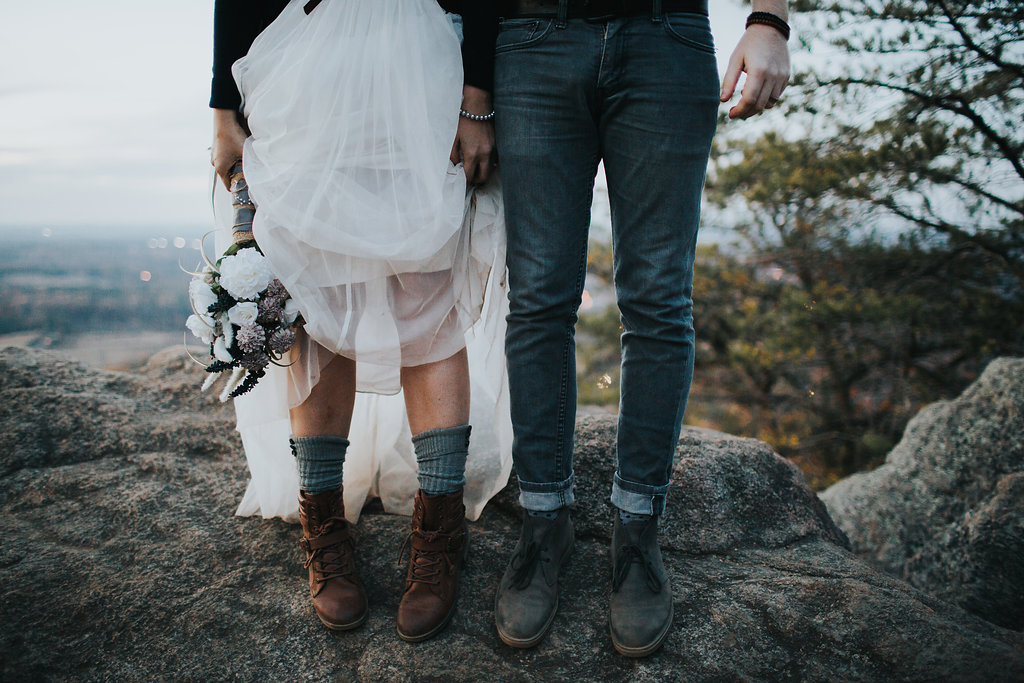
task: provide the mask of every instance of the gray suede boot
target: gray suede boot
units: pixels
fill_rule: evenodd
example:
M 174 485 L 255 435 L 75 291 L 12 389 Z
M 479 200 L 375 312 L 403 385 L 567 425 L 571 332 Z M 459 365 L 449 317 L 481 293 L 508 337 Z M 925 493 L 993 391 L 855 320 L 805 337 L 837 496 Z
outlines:
M 512 647 L 529 648 L 539 643 L 550 627 L 556 614 L 559 594 L 558 585 L 558 573 L 569 556 L 574 540 L 574 532 L 568 508 L 562 508 L 555 519 L 551 520 L 525 514 L 521 536 L 499 585 L 495 598 L 495 620 L 498 633 L 502 641 Z
M 653 653 L 661 646 L 670 629 L 673 616 L 673 607 L 671 585 L 663 563 L 657 538 L 658 516 L 652 516 L 648 521 L 623 523 L 616 513 L 614 520 L 611 550 L 613 568 L 612 589 L 609 617 L 612 642 L 618 652 L 626 657 L 643 657 Z

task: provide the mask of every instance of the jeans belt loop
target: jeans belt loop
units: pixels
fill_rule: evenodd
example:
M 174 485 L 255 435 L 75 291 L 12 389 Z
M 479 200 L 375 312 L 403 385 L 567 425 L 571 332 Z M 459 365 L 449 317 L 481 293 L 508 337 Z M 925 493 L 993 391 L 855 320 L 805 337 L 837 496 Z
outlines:
M 568 10 L 569 0 L 559 0 L 558 5 L 558 13 L 556 23 L 556 28 L 563 29 L 567 27 Z
M 658 23 L 662 22 L 664 16 L 663 5 L 662 0 L 653 0 L 652 5 L 652 20 L 654 23 Z

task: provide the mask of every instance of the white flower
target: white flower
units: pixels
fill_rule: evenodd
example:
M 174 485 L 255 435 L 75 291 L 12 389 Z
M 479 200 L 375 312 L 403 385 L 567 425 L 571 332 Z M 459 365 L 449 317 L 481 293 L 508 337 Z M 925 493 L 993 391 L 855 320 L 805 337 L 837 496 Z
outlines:
M 214 269 L 211 265 L 206 265 L 202 271 L 200 277 L 203 282 L 208 285 L 212 285 L 214 282 Z
M 300 312 L 297 304 L 294 299 L 289 298 L 285 303 L 283 310 L 283 316 L 286 323 L 290 325 L 296 320 Z
M 214 347 L 213 352 L 216 359 L 226 363 L 230 363 L 234 360 L 230 353 L 223 337 L 218 337 L 214 343 Z
M 186 321 L 186 325 L 193 335 L 208 345 L 214 339 L 214 321 L 207 315 L 198 315 L 194 314 L 189 316 Z
M 208 377 L 204 380 L 199 391 L 204 392 L 211 387 L 220 376 L 220 373 L 214 373 L 207 373 Z
M 219 334 L 223 337 L 226 348 L 230 348 L 234 342 L 234 335 L 235 329 L 229 320 L 227 313 L 221 313 L 217 318 L 219 325 Z
M 220 263 L 220 283 L 223 288 L 236 299 L 245 300 L 252 300 L 273 281 L 274 276 L 267 259 L 254 248 L 247 248 L 241 250 L 232 256 L 225 257 Z
M 242 381 L 246 373 L 245 369 L 241 367 L 238 367 L 233 370 L 220 395 L 219 398 L 221 402 L 226 402 L 230 397 L 230 395 L 234 390 Z
M 228 318 L 230 322 L 240 327 L 253 323 L 256 319 L 258 314 L 258 307 L 256 303 L 248 302 L 235 304 L 228 312 Z
M 209 306 L 217 302 L 218 298 L 209 285 L 204 282 L 202 278 L 196 278 L 191 281 L 189 287 L 189 294 L 196 311 L 204 315 L 208 310 Z

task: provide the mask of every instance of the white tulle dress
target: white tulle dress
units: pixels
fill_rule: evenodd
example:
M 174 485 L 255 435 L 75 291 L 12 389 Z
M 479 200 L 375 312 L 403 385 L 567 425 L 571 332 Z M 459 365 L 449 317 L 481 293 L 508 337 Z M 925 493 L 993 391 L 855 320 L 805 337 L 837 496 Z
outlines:
M 465 497 L 468 518 L 477 519 L 485 503 L 505 484 L 511 467 L 511 429 L 502 339 L 507 309 L 504 232 L 501 197 L 497 181 L 468 192 L 463 169 L 448 160 L 458 121 L 463 78 L 459 39 L 451 21 L 433 0 L 324 0 L 307 16 L 301 0 L 293 0 L 232 68 L 252 135 L 245 144 L 243 166 L 256 209 L 254 236 L 301 311 L 307 332 L 290 355 L 288 367 L 274 367 L 252 392 L 234 401 L 251 480 L 236 514 L 297 519 L 297 474 L 289 446 L 289 409 L 303 402 L 335 353 L 356 359 L 358 389 L 344 472 L 345 515 L 354 522 L 368 497 L 380 496 L 385 510 L 409 514 L 417 487 L 417 469 L 399 378 L 400 368 L 446 359 L 466 345 L 471 375 L 471 439 Z M 221 186 L 215 193 L 219 254 L 229 243 L 230 199 Z

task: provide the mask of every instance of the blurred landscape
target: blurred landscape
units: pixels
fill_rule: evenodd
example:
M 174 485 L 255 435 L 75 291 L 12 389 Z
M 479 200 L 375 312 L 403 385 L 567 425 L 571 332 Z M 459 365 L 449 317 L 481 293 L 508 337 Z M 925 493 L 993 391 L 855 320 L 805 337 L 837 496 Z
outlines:
M 202 235 L 195 230 L 146 227 L 133 232 L 100 228 L 20 226 L 0 228 L 0 297 L 4 304 L 0 311 L 0 345 L 58 350 L 97 368 L 125 369 L 165 347 L 184 343 L 183 322 L 190 312 L 186 288 L 191 277 L 181 268 L 193 269 L 200 260 L 199 246 Z

